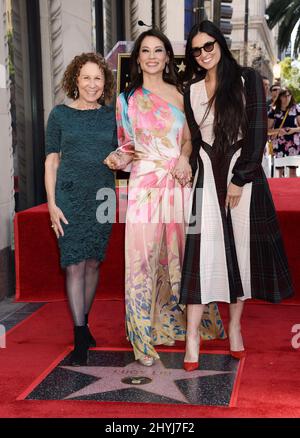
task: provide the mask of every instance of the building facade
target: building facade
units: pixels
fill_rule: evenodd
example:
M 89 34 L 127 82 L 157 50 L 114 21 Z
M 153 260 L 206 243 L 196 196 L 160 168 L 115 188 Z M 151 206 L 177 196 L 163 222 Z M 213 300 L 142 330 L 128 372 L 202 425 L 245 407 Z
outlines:
M 232 41 L 232 45 L 231 49 L 239 63 L 243 65 L 246 58 L 248 66 L 253 66 L 272 81 L 273 75 L 273 65 L 277 62 L 278 56 L 277 38 L 278 30 L 276 26 L 272 31 L 268 27 L 265 12 L 266 8 L 271 0 L 253 0 L 249 1 L 248 43 L 245 47 L 244 40 L 245 14 L 245 1 L 241 0 L 232 0 L 233 14 L 232 20 L 233 28 L 231 37 Z M 245 57 L 245 52 L 247 52 L 247 56 Z

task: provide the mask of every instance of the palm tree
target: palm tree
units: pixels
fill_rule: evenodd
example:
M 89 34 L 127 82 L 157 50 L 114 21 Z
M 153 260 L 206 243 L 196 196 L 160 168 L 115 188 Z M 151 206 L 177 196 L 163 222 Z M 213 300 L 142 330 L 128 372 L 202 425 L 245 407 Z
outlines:
M 300 0 L 272 0 L 270 4 L 266 10 L 266 14 L 269 15 L 268 24 L 271 29 L 277 24 L 279 24 L 278 44 L 281 51 L 287 48 L 290 42 L 292 32 L 297 25 L 298 28 L 294 45 L 294 53 L 296 56 L 300 49 L 300 28 L 299 24 L 300 16 Z

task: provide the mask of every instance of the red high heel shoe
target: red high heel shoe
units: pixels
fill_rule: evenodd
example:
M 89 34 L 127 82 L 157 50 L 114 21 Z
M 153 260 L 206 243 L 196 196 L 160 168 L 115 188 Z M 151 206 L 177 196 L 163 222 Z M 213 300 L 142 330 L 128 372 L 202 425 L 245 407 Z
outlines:
M 198 369 L 199 367 L 199 360 L 195 362 L 184 361 L 183 364 L 183 366 L 184 370 L 190 372 L 188 371 L 193 371 Z M 199 355 L 200 343 L 200 336 L 199 334 L 197 346 L 198 355 Z
M 245 357 L 246 355 L 246 351 L 244 350 L 234 351 L 230 350 L 230 355 L 234 358 L 239 360 Z
M 234 358 L 239 360 L 245 357 L 246 353 L 245 349 L 241 350 L 231 350 L 231 347 L 230 349 L 230 355 Z M 242 341 L 242 336 L 240 331 L 239 329 L 239 334 Z M 230 334 L 229 336 L 229 343 L 230 341 Z M 243 342 L 242 344 L 239 345 L 243 345 Z M 229 331 L 230 333 L 230 330 Z
M 199 362 L 184 362 L 183 365 L 184 370 L 190 372 L 188 371 L 193 371 L 198 369 L 199 365 Z

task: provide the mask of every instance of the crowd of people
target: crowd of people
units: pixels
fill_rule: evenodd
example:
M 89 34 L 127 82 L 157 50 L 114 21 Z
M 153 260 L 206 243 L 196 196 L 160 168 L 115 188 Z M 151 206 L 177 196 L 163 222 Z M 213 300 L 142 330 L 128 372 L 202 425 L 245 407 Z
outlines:
M 267 77 L 263 77 L 267 102 L 268 122 L 268 131 L 269 137 L 268 146 L 265 153 L 277 158 L 291 157 L 300 156 L 300 104 L 296 102 L 292 91 L 287 88 L 281 88 L 278 83 L 274 84 L 270 87 L 270 83 Z M 278 175 L 273 176 L 285 177 L 283 176 L 293 177 L 297 177 L 297 169 L 299 166 L 293 165 L 287 166 L 288 174 L 285 175 L 285 166 L 277 166 Z
M 187 41 L 185 57 L 186 70 L 183 79 L 177 76 L 171 42 L 160 30 L 152 29 L 142 33 L 135 42 L 131 55 L 131 83 L 117 98 L 116 113 L 111 103 L 114 87 L 112 72 L 102 56 L 91 53 L 76 56 L 67 68 L 64 76 L 63 87 L 71 103 L 54 107 L 49 117 L 47 129 L 45 178 L 51 224 L 57 238 L 61 256 L 61 266 L 66 270 L 66 288 L 74 325 L 74 349 L 71 356 L 71 365 L 85 365 L 88 361 L 88 349 L 97 344 L 88 327 L 88 316 L 94 299 L 98 281 L 99 263 L 103 260 L 111 231 L 111 223 L 98 223 L 96 212 L 99 204 L 96 195 L 100 188 L 114 189 L 114 170 L 130 171 L 125 244 L 125 283 L 126 335 L 132 346 L 135 359 L 145 366 L 152 366 L 159 357 L 155 345 L 173 345 L 178 339 L 187 341 L 183 367 L 187 372 L 198 368 L 201 339 L 224 339 L 226 335 L 217 302 L 229 303 L 229 322 L 228 333 L 230 354 L 238 360 L 246 354 L 240 324 L 245 301 L 253 297 L 275 303 L 293 294 L 288 265 L 268 184 L 262 166 L 268 128 L 265 90 L 261 76 L 254 69 L 241 67 L 233 57 L 220 30 L 212 22 L 205 20 L 192 28 Z M 269 114 L 269 134 L 277 137 L 277 149 L 284 150 L 280 138 L 293 137 L 299 132 L 291 123 L 299 124 L 298 109 L 288 91 L 272 92 Z

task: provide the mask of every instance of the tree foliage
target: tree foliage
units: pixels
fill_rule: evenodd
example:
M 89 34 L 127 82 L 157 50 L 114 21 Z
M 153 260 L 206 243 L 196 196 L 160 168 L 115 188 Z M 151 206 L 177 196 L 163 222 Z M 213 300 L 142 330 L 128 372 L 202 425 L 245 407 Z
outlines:
M 268 22 L 269 27 L 272 29 L 275 25 L 279 24 L 278 44 L 281 51 L 288 48 L 293 30 L 297 27 L 297 32 L 294 45 L 294 54 L 296 57 L 300 50 L 300 27 L 299 23 L 300 17 L 300 0 L 272 0 L 270 4 L 266 9 L 266 13 L 269 17 Z
M 292 61 L 291 57 L 287 57 L 280 62 L 281 69 L 282 85 L 285 87 L 289 88 L 292 92 L 294 96 L 297 103 L 300 103 L 300 56 L 297 61 Z

